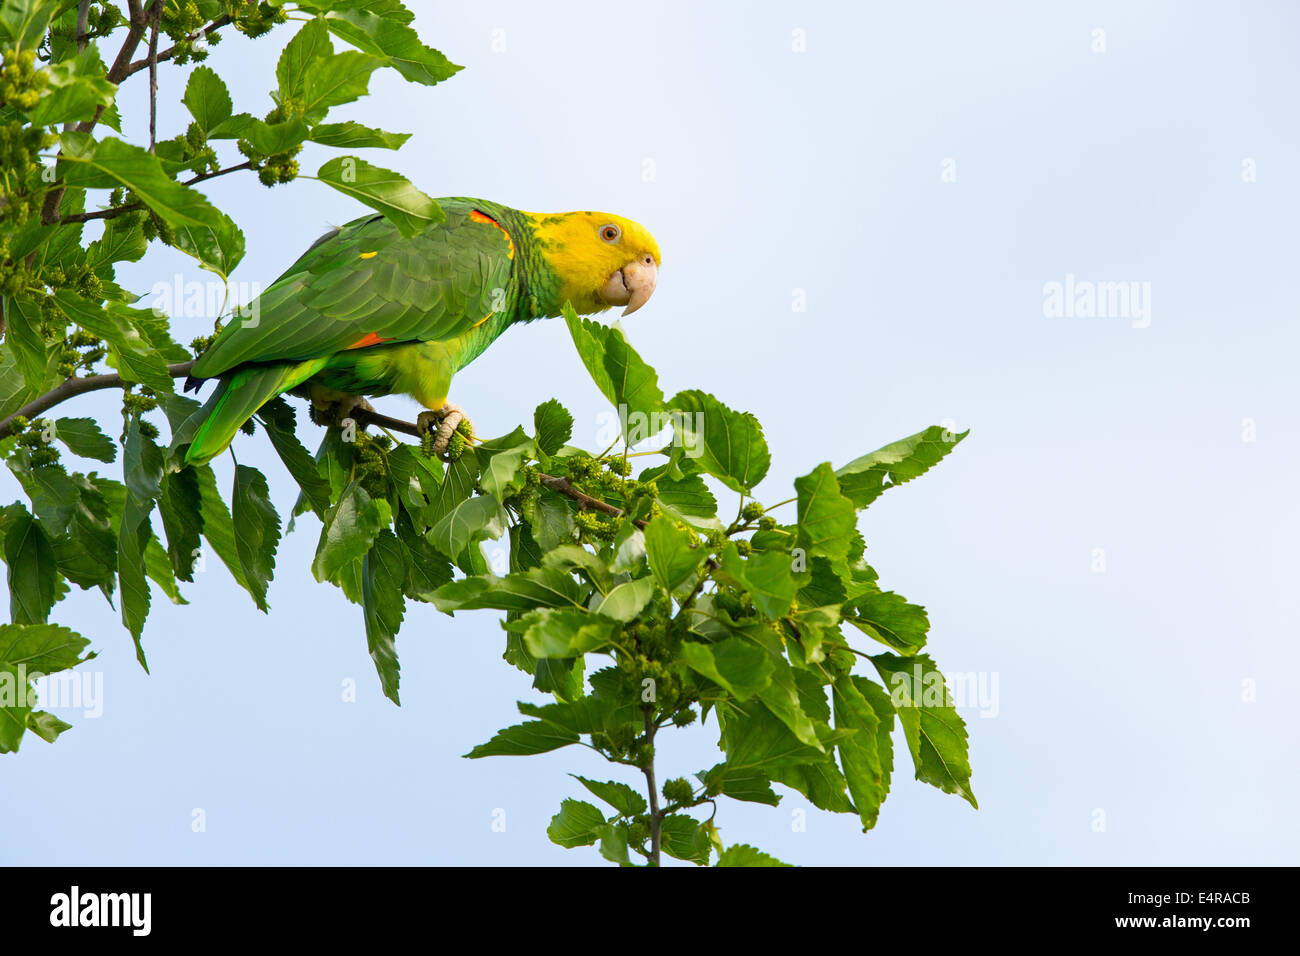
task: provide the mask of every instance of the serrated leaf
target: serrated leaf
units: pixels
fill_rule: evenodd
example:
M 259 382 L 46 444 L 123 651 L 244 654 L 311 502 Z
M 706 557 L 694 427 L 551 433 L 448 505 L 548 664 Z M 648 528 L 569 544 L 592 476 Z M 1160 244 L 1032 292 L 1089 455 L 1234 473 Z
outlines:
M 668 404 L 674 412 L 674 420 L 685 455 L 737 493 L 749 494 L 766 475 L 770 465 L 770 454 L 759 423 L 752 414 L 734 411 L 710 394 L 694 389 L 677 394 Z
M 383 528 L 362 563 L 362 601 L 369 652 L 379 674 L 384 694 L 396 704 L 400 704 L 398 691 L 400 672 L 395 645 L 395 638 L 403 620 L 405 607 L 402 589 L 407 569 L 406 550 L 391 530 Z
M 391 522 L 391 509 L 386 500 L 372 499 L 362 487 L 354 482 L 348 486 L 335 504 L 326 512 L 313 566 L 313 573 L 318 581 L 334 580 L 337 574 L 347 565 L 362 558 L 370 549 L 379 532 Z
M 462 68 L 452 63 L 438 51 L 424 45 L 415 30 L 400 21 L 358 9 L 334 10 L 327 14 L 323 23 L 337 36 L 361 50 L 380 58 L 385 64 L 394 68 L 409 81 L 427 85 L 433 85 L 449 78 Z
M 566 798 L 562 803 L 560 812 L 554 816 L 547 830 L 548 837 L 560 846 L 571 848 L 595 843 L 599 836 L 598 832 L 605 824 L 605 817 L 598 808 L 588 802 Z
M 319 168 L 317 175 L 319 179 L 334 188 L 381 212 L 406 237 L 414 236 L 428 226 L 443 220 L 446 216 L 435 201 L 398 173 L 374 166 L 357 157 L 334 157 Z
M 398 149 L 410 138 L 411 134 L 390 132 L 349 121 L 340 123 L 320 124 L 312 128 L 309 137 L 312 142 L 334 148 L 349 149 L 372 148 Z
M 76 455 L 110 463 L 115 460 L 117 451 L 116 443 L 102 432 L 94 418 L 59 418 L 54 422 L 56 438 L 61 441 Z
M 923 431 L 896 442 L 856 459 L 835 472 L 841 490 L 853 503 L 856 508 L 865 508 L 886 490 L 911 480 L 926 472 L 946 456 L 969 432 L 954 433 L 939 426 L 931 426 Z
M 607 645 L 619 631 L 618 622 L 608 617 L 578 609 L 560 608 L 543 608 L 528 613 L 520 619 L 520 625 L 524 627 L 523 638 L 529 653 L 536 658 L 570 658 Z
M 795 479 L 794 485 L 798 494 L 798 545 L 804 549 L 808 556 L 822 555 L 834 559 L 844 559 L 851 547 L 856 529 L 857 514 L 852 502 L 841 493 L 834 473 L 828 463 L 823 463 L 808 475 Z
M 715 867 L 789 867 L 792 865 L 783 862 L 749 845 L 743 844 L 733 844 L 722 852 Z
M 946 792 L 958 794 L 978 810 L 978 805 L 970 787 L 971 770 L 968 759 L 965 724 L 957 713 L 944 677 L 927 654 L 920 654 L 910 657 L 883 654 L 870 657 L 887 688 L 911 752 L 917 779 L 931 784 Z
M 216 72 L 208 67 L 200 65 L 191 70 L 182 101 L 199 127 L 206 135 L 233 115 L 233 107 L 230 95 L 224 82 Z
M 541 720 L 533 720 L 502 729 L 495 734 L 491 740 L 475 747 L 465 756 L 469 758 L 504 755 L 525 756 L 547 752 L 579 742 L 578 735 Z
M 643 796 L 627 784 L 612 781 L 600 782 L 577 775 L 571 775 L 593 794 L 613 807 L 625 816 L 633 816 L 645 812 L 647 804 Z
M 265 612 L 270 610 L 265 600 L 268 585 L 274 573 L 275 555 L 280 536 L 279 517 L 271 502 L 266 477 L 252 466 L 236 465 L 232 498 L 232 515 L 236 553 L 250 592 L 259 609 Z
M 680 528 L 668 517 L 661 515 L 651 520 L 644 529 L 645 540 L 650 569 L 659 585 L 670 593 L 691 578 L 696 572 L 707 555 L 705 550 L 689 531 Z
M 534 421 L 537 446 L 544 454 L 553 455 L 569 441 L 572 433 L 573 417 L 556 399 L 550 399 L 537 407 L 534 414 Z
M 642 360 L 627 342 L 621 330 L 579 317 L 567 302 L 563 314 L 579 356 L 602 394 L 618 409 L 625 437 L 635 429 L 648 430 L 645 423 L 654 421 L 663 408 L 663 394 L 658 384 L 656 372 Z
M 57 598 L 58 573 L 56 556 L 51 538 L 39 521 L 24 509 L 20 508 L 7 523 L 3 545 L 4 558 L 8 567 L 8 582 L 10 594 L 11 621 L 15 624 L 44 624 Z
M 774 667 L 770 656 L 766 650 L 740 638 L 728 638 L 712 644 L 684 641 L 680 648 L 681 659 L 693 670 L 717 684 L 739 701 L 747 700 L 768 686 Z

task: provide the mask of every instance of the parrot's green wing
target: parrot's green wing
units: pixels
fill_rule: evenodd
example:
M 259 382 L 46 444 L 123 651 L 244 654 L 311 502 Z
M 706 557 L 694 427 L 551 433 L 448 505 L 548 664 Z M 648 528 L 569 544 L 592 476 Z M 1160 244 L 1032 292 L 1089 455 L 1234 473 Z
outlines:
M 246 363 L 285 362 L 323 358 L 348 349 L 388 343 L 441 341 L 457 337 L 514 302 L 511 286 L 514 250 L 510 236 L 488 211 L 494 206 L 472 199 L 439 200 L 446 218 L 411 238 L 403 237 L 382 215 L 355 220 L 320 240 L 249 307 L 234 316 L 191 371 L 195 379 L 217 376 Z

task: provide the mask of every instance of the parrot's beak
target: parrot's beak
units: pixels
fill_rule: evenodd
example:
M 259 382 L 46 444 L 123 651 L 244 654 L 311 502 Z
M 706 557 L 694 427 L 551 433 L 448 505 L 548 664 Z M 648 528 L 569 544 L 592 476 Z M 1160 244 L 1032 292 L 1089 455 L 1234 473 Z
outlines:
M 656 288 L 658 272 L 658 267 L 653 257 L 648 254 L 641 258 L 628 263 L 610 277 L 600 291 L 601 299 L 609 305 L 626 305 L 623 315 L 628 315 L 642 307 L 650 298 Z

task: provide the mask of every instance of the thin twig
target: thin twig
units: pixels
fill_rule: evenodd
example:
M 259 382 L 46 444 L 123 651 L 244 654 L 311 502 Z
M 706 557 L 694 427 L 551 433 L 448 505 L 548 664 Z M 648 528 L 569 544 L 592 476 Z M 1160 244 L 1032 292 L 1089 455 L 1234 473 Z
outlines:
M 74 378 L 69 378 L 60 385 L 30 402 L 0 422 L 0 439 L 11 433 L 14 419 L 20 417 L 30 420 L 35 416 L 78 395 L 99 390 L 128 387 L 131 383 L 126 382 L 119 374 L 110 373 Z M 168 374 L 174 378 L 187 377 L 195 361 L 168 365 Z
M 150 33 L 148 65 L 149 73 L 150 92 L 149 96 L 150 112 L 149 130 L 150 134 L 149 147 L 149 153 L 155 153 L 156 133 L 157 97 L 158 84 L 157 80 L 158 36 L 161 26 L 162 13 L 164 0 L 154 0 L 152 21 Z
M 662 825 L 663 815 L 660 811 L 654 765 L 653 748 L 654 739 L 657 728 L 651 717 L 651 710 L 647 707 L 643 712 L 647 748 L 650 755 L 643 769 L 646 778 L 650 808 L 651 848 L 649 856 L 650 865 L 660 866 Z
M 84 222 L 100 219 L 112 219 L 124 214 L 144 208 L 143 203 L 135 202 L 108 209 L 69 215 L 62 217 L 58 220 L 59 224 Z M 251 161 L 242 163 L 216 171 L 197 175 L 180 183 L 185 186 L 189 186 L 230 173 L 251 168 Z
M 205 36 L 218 29 L 231 23 L 232 19 L 230 15 L 223 15 L 186 38 L 191 41 L 201 36 Z M 123 79 L 149 67 L 151 58 L 142 58 L 131 62 L 123 71 Z M 177 44 L 159 52 L 153 58 L 155 63 L 170 60 L 178 53 Z

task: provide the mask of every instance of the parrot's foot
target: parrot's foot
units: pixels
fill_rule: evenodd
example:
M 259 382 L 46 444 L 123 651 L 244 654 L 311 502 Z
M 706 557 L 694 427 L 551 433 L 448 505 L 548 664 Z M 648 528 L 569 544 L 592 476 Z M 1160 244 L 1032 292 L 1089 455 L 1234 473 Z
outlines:
M 368 412 L 374 412 L 374 409 L 363 396 L 345 395 L 330 401 L 313 400 L 311 407 L 312 420 L 317 424 L 326 426 L 333 425 L 345 429 L 350 421 L 356 425 L 355 414 L 358 409 Z
M 422 412 L 417 419 L 417 426 L 420 432 L 431 439 L 431 447 L 434 454 L 445 462 L 459 458 L 465 446 L 465 439 L 473 435 L 473 426 L 471 421 L 458 406 L 448 403 L 438 410 Z M 459 432 L 460 441 L 453 440 Z

